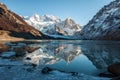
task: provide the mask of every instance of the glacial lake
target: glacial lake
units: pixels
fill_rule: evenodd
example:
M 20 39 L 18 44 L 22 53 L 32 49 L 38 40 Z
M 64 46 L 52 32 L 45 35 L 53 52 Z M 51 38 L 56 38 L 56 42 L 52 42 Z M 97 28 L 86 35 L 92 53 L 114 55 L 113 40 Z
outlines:
M 47 67 L 46 66 L 56 70 L 62 71 L 67 73 L 72 72 L 79 72 L 84 74 L 97 76 L 100 73 L 106 71 L 108 65 L 110 65 L 114 63 L 120 62 L 120 41 L 100 41 L 76 40 L 39 40 L 35 41 L 31 41 L 13 42 L 0 42 L 1 47 L 0 48 L 0 58 L 3 59 L 20 60 L 25 64 L 36 64 L 38 68 L 42 68 L 41 66 Z M 17 54 L 8 55 L 6 55 L 10 52 L 16 53 Z

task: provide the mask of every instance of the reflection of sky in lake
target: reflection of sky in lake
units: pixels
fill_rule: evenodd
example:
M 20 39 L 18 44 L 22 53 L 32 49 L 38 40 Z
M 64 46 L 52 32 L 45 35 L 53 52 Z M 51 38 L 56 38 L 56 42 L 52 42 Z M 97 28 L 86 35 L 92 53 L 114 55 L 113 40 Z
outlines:
M 62 71 L 71 72 L 81 72 L 82 73 L 95 75 L 97 71 L 96 67 L 92 64 L 92 62 L 83 54 L 78 55 L 74 60 L 73 59 L 70 63 L 66 63 L 66 61 L 62 60 L 61 61 L 56 63 L 52 65 L 49 66 L 51 67 Z

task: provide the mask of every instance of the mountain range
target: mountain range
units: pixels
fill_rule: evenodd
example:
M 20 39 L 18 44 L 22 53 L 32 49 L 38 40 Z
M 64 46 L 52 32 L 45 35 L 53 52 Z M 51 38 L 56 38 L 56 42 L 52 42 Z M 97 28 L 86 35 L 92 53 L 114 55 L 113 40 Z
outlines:
M 41 16 L 37 14 L 33 14 L 35 15 L 29 17 L 27 16 L 20 16 L 16 14 L 7 8 L 4 4 L 0 3 L 0 38 L 12 38 L 14 37 L 26 39 L 61 39 L 59 38 L 66 39 L 76 39 L 99 40 L 120 40 L 120 4 L 120 0 L 116 0 L 114 1 L 100 9 L 98 13 L 84 26 L 81 26 L 69 17 L 64 20 L 62 20 L 58 17 L 51 15 L 45 15 Z
M 27 16 L 22 18 L 26 21 L 26 22 L 32 26 L 33 26 L 38 30 L 47 35 L 58 38 L 59 37 L 68 38 L 69 37 L 70 38 L 75 37 L 75 33 L 81 30 L 82 27 L 79 25 L 73 20 L 69 17 L 62 21 L 61 19 L 55 16 L 51 15 L 46 15 L 40 16 L 37 14 L 32 15 L 34 16 L 29 17 Z

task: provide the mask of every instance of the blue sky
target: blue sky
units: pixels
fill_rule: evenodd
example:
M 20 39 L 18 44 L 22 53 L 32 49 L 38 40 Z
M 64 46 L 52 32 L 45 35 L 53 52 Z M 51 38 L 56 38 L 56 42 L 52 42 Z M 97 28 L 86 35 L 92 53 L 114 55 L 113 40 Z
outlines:
M 1 2 L 7 5 L 9 9 L 20 15 L 27 16 L 31 16 L 35 13 L 40 14 L 38 15 L 48 14 L 57 16 L 61 18 L 61 19 L 65 19 L 66 17 L 70 17 L 78 23 L 78 24 L 83 25 L 87 24 L 90 19 L 92 19 L 92 18 L 99 10 L 100 9 L 105 5 L 106 5 L 112 1 L 114 0 L 0 0 L 0 2 Z

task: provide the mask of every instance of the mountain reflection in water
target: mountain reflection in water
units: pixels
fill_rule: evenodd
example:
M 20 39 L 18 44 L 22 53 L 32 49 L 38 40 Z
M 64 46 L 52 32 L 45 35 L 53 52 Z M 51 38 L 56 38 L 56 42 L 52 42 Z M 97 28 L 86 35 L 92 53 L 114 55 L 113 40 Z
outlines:
M 15 57 L 19 57 L 21 53 L 24 53 L 21 57 L 24 63 L 27 64 L 35 64 L 39 66 L 43 65 L 46 66 L 52 67 L 52 68 L 67 72 L 79 72 L 92 75 L 98 74 L 100 71 L 105 70 L 108 65 L 115 63 L 120 62 L 120 55 L 119 57 L 120 51 L 120 42 L 118 41 L 91 41 L 69 40 L 68 41 L 64 40 L 59 40 L 61 41 L 56 40 L 50 41 L 44 41 L 26 42 L 28 41 L 22 42 L 7 42 L 3 43 L 6 45 L 1 44 L 0 50 L 2 51 L 0 55 L 2 57 L 3 52 L 7 51 L 11 51 L 16 52 L 17 56 Z

